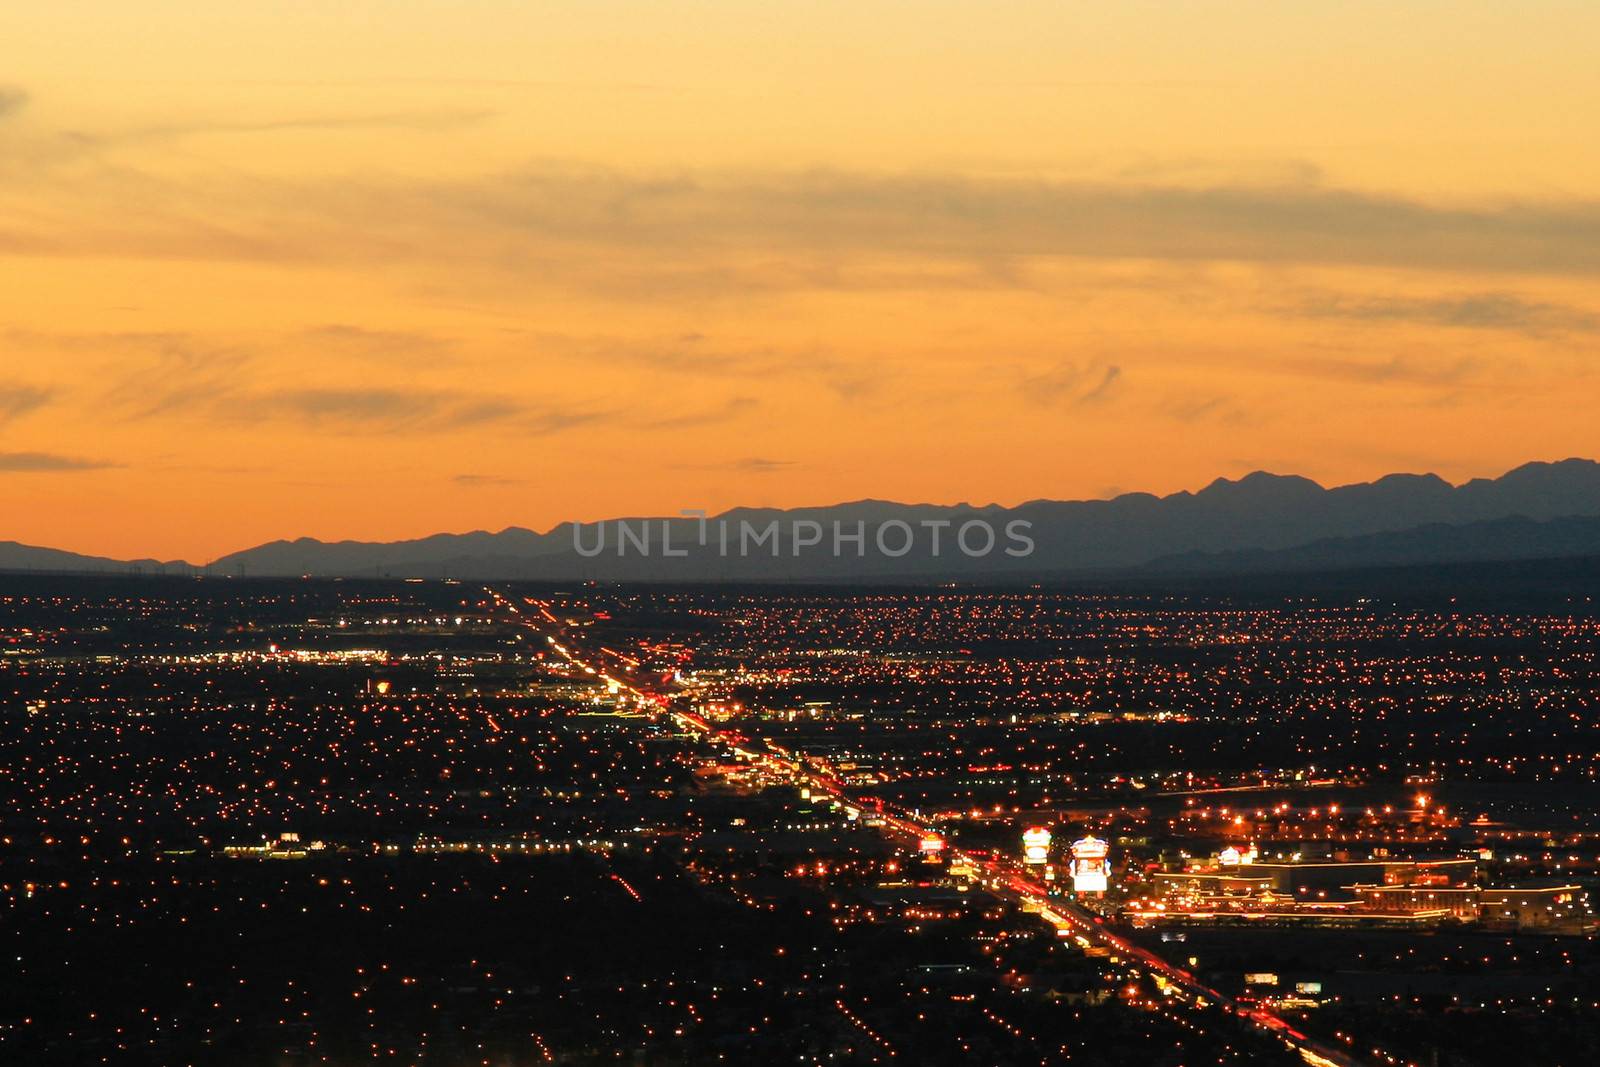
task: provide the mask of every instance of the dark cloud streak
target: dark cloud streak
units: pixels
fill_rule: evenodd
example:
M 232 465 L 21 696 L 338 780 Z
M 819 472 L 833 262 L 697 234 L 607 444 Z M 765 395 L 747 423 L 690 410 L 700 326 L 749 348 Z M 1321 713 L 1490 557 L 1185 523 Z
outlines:
M 1063 361 L 1042 373 L 1026 375 L 1019 383 L 1019 390 L 1025 400 L 1038 405 L 1066 404 L 1074 407 L 1091 405 L 1108 400 L 1122 376 L 1121 365 L 1075 364 Z
M 1283 314 L 1298 317 L 1372 323 L 1415 324 L 1477 330 L 1509 331 L 1532 336 L 1572 332 L 1594 332 L 1600 329 L 1600 315 L 1572 306 L 1529 300 L 1506 292 L 1481 292 L 1463 295 L 1420 298 L 1356 296 L 1319 293 L 1283 310 Z
M 40 408 L 50 402 L 55 393 L 51 389 L 25 384 L 0 384 L 0 426 Z
M 19 451 L 15 452 L 0 452 L 0 473 L 59 473 L 80 472 L 113 468 L 119 465 L 111 462 L 35 451 Z
M 15 230 L 6 243 L 34 254 L 120 254 L 335 263 L 453 262 L 600 291 L 669 297 L 688 292 L 929 286 L 1014 287 L 1028 283 L 1015 264 L 1031 258 L 1352 265 L 1454 273 L 1485 272 L 1585 276 L 1600 273 L 1600 201 L 1578 200 L 1451 205 L 1328 186 L 1318 179 L 1197 186 L 976 178 L 936 172 L 881 175 L 832 171 L 638 173 L 550 164 L 458 182 L 389 181 L 367 178 L 293 182 L 215 175 L 176 182 L 119 168 L 37 173 L 54 196 L 81 201 L 93 224 L 67 233 Z M 147 209 L 138 219 L 93 216 L 111 190 L 137 188 Z M 189 210 L 197 199 L 210 206 L 205 220 Z

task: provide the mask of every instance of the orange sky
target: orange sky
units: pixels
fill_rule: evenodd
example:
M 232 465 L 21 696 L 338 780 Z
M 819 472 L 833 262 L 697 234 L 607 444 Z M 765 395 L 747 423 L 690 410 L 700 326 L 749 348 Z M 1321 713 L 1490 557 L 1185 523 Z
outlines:
M 799 505 L 864 497 L 986 503 L 1190 488 L 1262 467 L 1339 483 L 1401 470 L 1489 476 L 1526 460 L 1600 455 L 1594 349 L 1600 334 L 1600 7 L 1590 2 L 1045 2 L 352 0 L 198 5 L 164 0 L 69 0 L 0 8 L 0 484 L 4 538 L 104 554 L 200 560 L 278 536 L 382 538 L 740 504 Z

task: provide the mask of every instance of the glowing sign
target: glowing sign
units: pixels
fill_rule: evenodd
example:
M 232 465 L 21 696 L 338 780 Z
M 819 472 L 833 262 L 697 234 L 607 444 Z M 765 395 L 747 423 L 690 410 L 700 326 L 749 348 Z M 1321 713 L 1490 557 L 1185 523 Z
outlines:
M 1107 856 L 1109 849 L 1107 843 L 1092 836 L 1088 836 L 1073 843 L 1071 847 L 1071 854 L 1075 858 L 1103 860 Z
M 1051 838 L 1050 830 L 1042 827 L 1030 827 L 1023 833 L 1023 849 L 1024 861 L 1029 864 L 1042 865 L 1048 861 Z
M 937 834 L 930 833 L 923 836 L 919 842 L 919 851 L 926 856 L 934 856 L 942 852 L 946 846 L 942 837 Z
M 1243 852 L 1235 846 L 1230 845 L 1224 848 L 1218 853 L 1217 858 L 1219 865 L 1228 867 L 1253 864 L 1258 860 L 1258 851 L 1255 844 L 1251 843 Z
M 1071 857 L 1070 868 L 1074 891 L 1080 893 L 1103 893 L 1108 889 L 1109 873 L 1107 860 L 1109 847 L 1107 843 L 1090 835 L 1073 843 L 1070 849 Z
M 1109 885 L 1107 874 L 1103 870 L 1098 872 L 1076 872 L 1073 876 L 1073 888 L 1076 893 L 1102 893 L 1106 891 Z

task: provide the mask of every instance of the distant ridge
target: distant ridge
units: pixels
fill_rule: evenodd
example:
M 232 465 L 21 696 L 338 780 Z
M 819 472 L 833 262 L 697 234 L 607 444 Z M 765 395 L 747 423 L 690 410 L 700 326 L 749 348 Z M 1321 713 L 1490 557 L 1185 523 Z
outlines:
M 1254 549 L 1217 553 L 1187 553 L 1154 561 L 1141 569 L 1144 573 L 1189 575 L 1264 574 L 1340 571 L 1428 565 L 1566 559 L 1600 556 L 1600 517 L 1567 517 L 1540 522 L 1518 516 L 1456 526 L 1435 524 L 1358 537 L 1330 538 L 1291 548 L 1271 551 Z
M 1306 478 L 1259 472 L 1162 497 L 1140 492 L 1093 501 L 1034 500 L 1016 507 L 908 504 L 871 500 L 800 509 L 734 509 L 708 522 L 766 524 L 807 520 L 866 531 L 867 554 L 833 555 L 830 543 L 799 553 L 781 532 L 775 558 L 769 546 L 744 557 L 716 552 L 716 534 L 701 548 L 699 519 L 647 520 L 657 547 L 664 522 L 683 557 L 616 552 L 614 520 L 605 550 L 589 559 L 574 551 L 574 526 L 566 522 L 544 533 L 517 527 L 392 542 L 279 540 L 224 556 L 204 567 L 208 573 L 233 576 L 454 577 L 469 579 L 742 580 L 854 581 L 1032 577 L 1145 570 L 1154 573 L 1218 573 L 1600 554 L 1600 464 L 1586 458 L 1524 464 L 1495 479 L 1480 478 L 1455 486 L 1432 474 L 1393 474 L 1373 482 L 1326 488 Z M 1012 521 L 1027 521 L 1035 550 L 1020 559 L 997 552 L 974 559 L 952 549 L 947 531 L 943 554 L 933 556 L 923 541 L 907 556 L 886 556 L 871 546 L 884 523 L 950 522 L 955 526 L 980 518 L 999 530 Z M 0 544 L 0 570 L 184 572 L 189 564 L 110 560 L 7 542 Z M 586 524 L 577 530 L 593 548 L 602 524 Z M 622 519 L 638 531 L 646 519 Z
M 196 568 L 183 561 L 165 562 L 149 559 L 127 561 L 86 555 L 50 548 L 26 545 L 15 541 L 0 541 L 0 570 L 70 573 L 192 573 Z

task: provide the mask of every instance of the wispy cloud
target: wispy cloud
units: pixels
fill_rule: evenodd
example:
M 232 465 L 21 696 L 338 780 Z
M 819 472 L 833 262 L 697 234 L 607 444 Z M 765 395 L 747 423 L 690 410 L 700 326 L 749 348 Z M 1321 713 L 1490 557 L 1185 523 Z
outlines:
M 250 421 L 279 419 L 300 422 L 322 432 L 345 433 L 391 432 L 396 430 L 431 431 L 490 428 L 528 436 L 547 436 L 589 424 L 607 417 L 603 412 L 527 404 L 503 397 L 427 388 L 367 387 L 264 389 L 226 396 L 202 396 L 207 415 L 222 419 Z
M 758 400 L 749 396 L 735 396 L 714 407 L 663 416 L 648 420 L 643 424 L 650 429 L 683 429 L 724 423 L 744 415 L 758 406 Z
M 445 339 L 423 331 L 376 328 L 346 323 L 331 323 L 303 329 L 297 336 L 284 339 L 285 346 L 306 347 L 343 356 L 353 356 L 377 363 L 394 363 L 435 365 L 453 360 L 450 343 Z
M 496 421 L 515 413 L 515 405 L 497 399 L 472 397 L 438 390 L 350 387 L 332 388 L 281 389 L 254 393 L 237 399 L 246 410 L 238 414 L 247 419 L 276 416 L 294 418 L 322 427 L 392 427 L 434 425 L 450 427 L 474 421 Z
M 595 409 L 575 410 L 547 407 L 533 409 L 523 408 L 515 420 L 517 428 L 527 435 L 540 436 L 560 433 L 564 431 L 611 420 L 617 417 L 615 412 Z
M 79 472 L 111 468 L 119 465 L 112 462 L 43 452 L 20 451 L 16 452 L 0 452 L 0 472 L 19 473 Z
M 743 472 L 760 474 L 777 472 L 795 466 L 794 461 L 778 460 L 762 457 L 747 457 L 736 461 L 731 465 L 733 469 Z
M 26 384 L 0 384 L 0 426 L 46 405 L 53 397 L 54 391 L 47 388 Z
M 706 471 L 726 471 L 739 473 L 758 474 L 776 473 L 796 466 L 794 461 L 755 456 L 751 456 L 732 460 L 727 462 L 687 465 L 681 468 Z
M 0 118 L 4 118 L 19 111 L 27 104 L 29 97 L 25 91 L 15 86 L 0 85 Z
M 53 169 L 38 182 L 57 205 L 81 207 L 82 226 L 14 230 L 6 241 L 33 254 L 123 254 L 279 261 L 468 263 L 508 276 L 658 298 L 759 289 L 860 289 L 893 286 L 1014 286 L 1028 284 L 1014 264 L 1036 257 L 1194 262 L 1217 261 L 1358 265 L 1444 272 L 1489 272 L 1586 276 L 1600 272 L 1600 200 L 1563 200 L 1450 204 L 1329 186 L 1312 171 L 1273 182 L 1217 182 L 1203 186 L 1025 180 L 930 172 L 887 175 L 834 171 L 786 172 L 724 171 L 646 173 L 542 163 L 518 171 L 450 182 L 351 178 L 292 181 L 221 174 L 170 180 L 120 167 Z M 143 209 L 136 216 L 102 209 L 136 194 Z M 198 200 L 208 207 L 202 218 L 188 207 Z
M 1331 294 L 1316 294 L 1279 310 L 1291 316 L 1373 323 L 1406 323 L 1476 330 L 1499 330 L 1538 336 L 1556 333 L 1600 331 L 1600 314 L 1572 306 L 1528 299 L 1508 292 L 1479 292 L 1470 294 L 1420 298 Z
M 386 384 L 396 376 L 368 383 L 352 377 L 355 361 L 405 365 L 408 375 L 454 361 L 447 341 L 426 333 L 330 324 L 239 339 L 181 332 L 42 333 L 13 330 L 4 335 L 19 346 L 101 359 L 107 380 L 98 393 L 102 411 L 127 421 L 182 418 L 239 424 L 287 422 L 330 433 L 359 434 L 397 430 L 438 431 L 478 428 L 525 436 L 547 436 L 617 417 L 617 412 L 580 401 L 526 400 L 512 394 L 419 384 Z M 33 386 L 0 386 L 0 423 L 47 402 L 53 394 Z M 285 384 L 286 368 L 310 366 L 334 380 L 325 383 Z
M 1252 413 L 1241 405 L 1236 398 L 1224 395 L 1202 395 L 1187 394 L 1170 398 L 1161 404 L 1159 409 L 1162 414 L 1183 423 L 1210 422 L 1225 425 L 1238 425 L 1253 421 Z
M 782 380 L 811 381 L 845 401 L 863 400 L 881 391 L 894 372 L 880 363 L 853 362 L 830 354 L 813 345 L 793 348 L 749 344 L 737 345 L 720 344 L 702 334 L 693 333 L 655 340 L 607 337 L 578 338 L 549 333 L 539 338 L 551 354 L 566 359 L 630 366 L 635 365 L 681 378 L 692 376 L 721 382 L 740 378 L 742 388 L 755 388 Z M 738 413 L 734 410 L 721 412 L 725 416 Z
M 1094 403 L 1104 399 L 1108 396 L 1115 385 L 1121 378 L 1122 370 L 1119 365 L 1113 365 L 1106 368 L 1099 381 L 1090 389 L 1075 401 L 1079 404 L 1085 404 Z
M 451 481 L 457 485 L 470 488 L 507 486 L 524 484 L 524 480 L 500 476 L 468 473 L 454 475 Z
M 410 111 L 320 115 L 296 115 L 255 119 L 201 118 L 109 132 L 73 131 L 72 135 L 83 143 L 106 145 L 145 140 L 157 140 L 219 134 L 263 134 L 291 132 L 341 131 L 365 129 L 392 129 L 415 132 L 451 130 L 481 122 L 492 117 L 495 112 L 485 109 Z
M 64 350 L 109 356 L 112 376 L 104 394 L 108 410 L 132 419 L 145 419 L 197 410 L 209 403 L 220 404 L 240 393 L 258 358 L 254 349 L 236 343 L 184 332 L 119 332 L 102 334 L 58 335 L 46 340 Z
M 1198 188 L 980 179 L 941 174 L 882 176 L 846 173 L 629 175 L 617 172 L 544 169 L 432 191 L 433 206 L 468 223 L 493 224 L 504 234 L 695 250 L 749 248 L 869 251 L 978 259 L 1018 255 L 1365 264 L 1442 270 L 1498 270 L 1588 274 L 1600 270 L 1600 203 L 1590 201 L 1453 206 L 1329 187 L 1312 180 Z
M 1017 386 L 1023 397 L 1031 403 L 1046 405 L 1066 404 L 1073 406 L 1091 405 L 1108 399 L 1122 377 L 1122 366 L 1091 363 L 1080 364 L 1063 361 L 1040 373 L 1025 375 Z
M 1363 384 L 1378 385 L 1394 383 L 1424 386 L 1454 388 L 1467 383 L 1486 368 L 1481 360 L 1466 357 L 1435 361 L 1403 356 L 1396 356 L 1374 360 L 1327 358 L 1304 359 L 1284 364 L 1284 368 L 1295 374 Z

